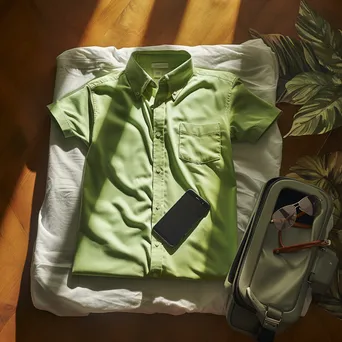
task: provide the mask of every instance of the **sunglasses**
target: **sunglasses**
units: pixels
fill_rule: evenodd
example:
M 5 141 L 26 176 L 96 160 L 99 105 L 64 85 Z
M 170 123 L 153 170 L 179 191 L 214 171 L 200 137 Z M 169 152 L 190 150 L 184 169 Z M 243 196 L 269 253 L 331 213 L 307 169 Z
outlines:
M 288 228 L 294 227 L 306 229 L 310 229 L 313 227 L 310 225 L 297 222 L 297 218 L 298 218 L 304 215 L 314 216 L 316 209 L 316 200 L 315 196 L 308 195 L 300 200 L 300 201 L 290 205 L 285 206 L 279 209 L 273 213 L 271 223 L 273 223 L 278 230 L 278 239 L 280 247 L 273 250 L 274 254 L 287 253 L 292 252 L 309 248 L 320 246 L 327 246 L 331 244 L 330 240 L 317 240 L 310 242 L 306 243 L 287 246 L 283 245 L 282 231 Z

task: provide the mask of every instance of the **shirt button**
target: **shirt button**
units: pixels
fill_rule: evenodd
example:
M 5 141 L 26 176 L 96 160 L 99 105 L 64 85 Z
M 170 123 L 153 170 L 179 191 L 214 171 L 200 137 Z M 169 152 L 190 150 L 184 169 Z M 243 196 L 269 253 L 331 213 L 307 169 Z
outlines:
M 156 206 L 156 209 L 157 211 L 161 209 L 160 208 L 159 206 Z
M 159 166 L 156 170 L 156 173 L 159 174 L 163 171 L 162 170 Z
M 154 247 L 158 247 L 159 246 L 158 242 L 155 242 L 154 245 Z
M 161 133 L 159 132 L 156 133 L 156 138 L 159 139 L 161 138 Z

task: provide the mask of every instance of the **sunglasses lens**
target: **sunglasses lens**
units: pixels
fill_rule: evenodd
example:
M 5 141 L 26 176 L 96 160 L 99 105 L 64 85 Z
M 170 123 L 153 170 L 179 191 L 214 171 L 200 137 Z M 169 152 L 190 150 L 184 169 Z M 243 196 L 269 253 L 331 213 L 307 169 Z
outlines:
M 275 212 L 274 212 L 272 216 L 272 220 L 278 230 L 282 230 L 290 227 L 295 223 L 296 219 L 296 209 L 293 205 L 289 205 L 281 208 Z
M 314 196 L 308 196 L 306 197 L 305 197 L 298 202 L 299 207 L 302 211 L 311 216 L 314 215 L 314 211 L 315 205 L 314 207 L 315 201 L 315 200 Z

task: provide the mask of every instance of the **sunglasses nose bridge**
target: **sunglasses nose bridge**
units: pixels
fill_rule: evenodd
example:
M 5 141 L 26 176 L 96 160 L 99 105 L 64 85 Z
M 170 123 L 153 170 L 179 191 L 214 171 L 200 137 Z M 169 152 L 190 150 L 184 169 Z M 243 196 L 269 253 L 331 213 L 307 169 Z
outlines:
M 296 209 L 293 205 L 289 205 L 281 208 L 274 212 L 272 216 L 272 220 L 271 222 L 275 224 L 276 228 L 280 230 L 291 227 L 294 223 L 296 219 L 297 214 L 296 213 Z

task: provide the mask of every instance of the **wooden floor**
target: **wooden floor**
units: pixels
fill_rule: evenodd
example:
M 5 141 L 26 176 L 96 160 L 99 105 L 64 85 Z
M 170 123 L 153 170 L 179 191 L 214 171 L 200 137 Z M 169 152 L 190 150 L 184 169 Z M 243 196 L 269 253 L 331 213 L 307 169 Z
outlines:
M 62 318 L 34 309 L 30 298 L 29 283 L 29 267 L 36 230 L 37 213 L 43 199 L 45 182 L 48 146 L 49 120 L 45 107 L 52 99 L 56 56 L 68 48 L 93 45 L 105 46 L 114 45 L 118 47 L 172 43 L 189 45 L 227 43 L 239 43 L 248 39 L 248 28 L 252 27 L 264 33 L 277 32 L 295 36 L 294 24 L 300 0 L 72 0 L 0 0 L 0 9 L 0 125 L 0 342 L 27 342 L 145 341 L 251 341 L 247 338 L 228 329 L 224 318 L 208 315 L 185 315 L 181 317 L 119 314 L 93 315 L 86 318 Z M 306 317 L 280 337 L 276 341 L 342 341 L 342 323 L 314 305 Z M 328 136 L 285 139 L 283 173 L 301 155 L 338 150 L 341 145 L 342 129 Z M 342 21 L 342 4 L 340 0 L 307 0 L 311 5 L 338 28 Z M 293 108 L 286 107 L 280 123 L 283 134 L 289 129 Z

